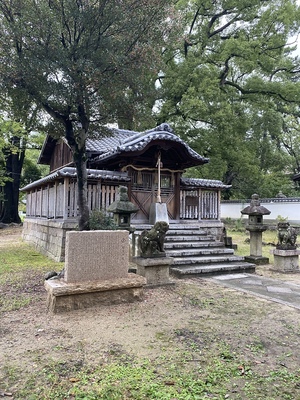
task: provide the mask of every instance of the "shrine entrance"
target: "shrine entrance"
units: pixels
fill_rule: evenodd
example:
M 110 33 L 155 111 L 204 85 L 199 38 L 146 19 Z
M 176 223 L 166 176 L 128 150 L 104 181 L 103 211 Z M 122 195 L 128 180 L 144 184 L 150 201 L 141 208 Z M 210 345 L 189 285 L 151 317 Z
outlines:
M 149 222 L 150 205 L 157 202 L 158 184 L 158 177 L 157 168 L 136 168 L 132 166 L 128 169 L 128 173 L 131 178 L 131 185 L 129 193 L 130 198 L 133 203 L 136 204 L 139 209 L 137 213 L 133 215 L 132 220 L 136 222 L 147 223 Z M 171 220 L 179 220 L 180 200 L 180 190 L 179 186 L 180 176 L 180 172 L 164 169 L 162 167 L 160 178 L 160 192 L 161 202 L 166 204 L 169 218 Z

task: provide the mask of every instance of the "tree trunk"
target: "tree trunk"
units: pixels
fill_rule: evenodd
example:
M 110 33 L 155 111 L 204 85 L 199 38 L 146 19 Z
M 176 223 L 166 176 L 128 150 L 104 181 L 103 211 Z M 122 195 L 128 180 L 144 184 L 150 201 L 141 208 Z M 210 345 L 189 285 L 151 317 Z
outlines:
M 20 179 L 24 158 L 24 150 L 19 153 L 15 154 L 11 153 L 7 156 L 6 161 L 6 173 L 7 177 L 11 178 L 12 180 L 6 182 L 3 189 L 4 197 L 4 203 L 0 218 L 1 223 L 21 223 L 18 209 L 19 203 L 19 197 Z
M 78 227 L 80 231 L 85 230 L 89 230 L 89 210 L 87 202 L 87 167 L 85 157 L 85 151 L 76 151 L 73 156 L 76 167 L 77 175 L 77 188 L 78 192 L 77 195 L 77 199 L 79 210 Z
M 89 208 L 87 202 L 87 169 L 86 146 L 85 144 L 86 140 L 86 132 L 83 128 L 80 133 L 77 134 L 75 139 L 73 127 L 71 122 L 67 120 L 65 135 L 68 142 L 72 150 L 73 156 L 73 160 L 75 164 L 77 175 L 77 200 L 79 212 L 78 223 L 78 228 L 80 231 L 85 230 L 89 230 Z

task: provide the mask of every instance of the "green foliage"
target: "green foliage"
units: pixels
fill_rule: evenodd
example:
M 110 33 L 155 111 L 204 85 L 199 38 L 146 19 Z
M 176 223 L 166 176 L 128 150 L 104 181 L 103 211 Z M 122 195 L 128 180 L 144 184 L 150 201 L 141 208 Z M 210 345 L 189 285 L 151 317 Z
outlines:
M 0 73 L 0 85 L 11 97 L 12 87 L 22 95 L 20 103 L 27 104 L 28 97 L 51 117 L 54 126 L 61 136 L 64 135 L 71 149 L 77 171 L 78 187 L 79 230 L 87 228 L 89 211 L 87 204 L 86 161 L 86 151 L 85 144 L 88 137 L 96 132 L 101 136 L 105 130 L 104 126 L 119 119 L 126 126 L 134 125 L 134 120 L 147 109 L 152 108 L 153 99 L 141 106 L 139 100 L 146 97 L 143 93 L 149 88 L 149 81 L 153 85 L 160 67 L 161 51 L 173 25 L 172 0 L 144 0 L 104 1 L 100 0 L 82 2 L 72 0 L 41 2 L 30 0 L 19 3 L 3 0 L 0 4 L 0 26 L 2 33 L 0 40 L 0 55 L 2 62 Z M 126 118 L 130 119 L 125 123 Z
M 247 220 L 242 218 L 234 219 L 233 219 L 229 217 L 227 218 L 226 218 L 224 222 L 226 229 L 230 229 L 231 231 L 244 233 L 246 232 L 245 228 Z
M 41 178 L 42 176 L 41 170 L 38 165 L 29 159 L 25 159 L 23 167 L 23 170 L 21 178 L 21 186 L 24 186 L 32 182 Z
M 90 230 L 114 230 L 118 229 L 118 227 L 115 223 L 113 219 L 109 214 L 102 210 L 93 210 L 90 214 L 89 220 L 89 224 Z
M 300 86 L 298 75 L 298 60 L 292 53 L 291 38 L 299 29 L 299 6 L 293 1 L 266 2 L 261 0 L 249 1 L 230 1 L 200 2 L 183 0 L 177 3 L 186 29 L 186 33 L 181 43 L 174 43 L 174 47 L 167 52 L 167 61 L 162 82 L 163 102 L 158 114 L 160 121 L 167 120 L 173 123 L 177 133 L 202 155 L 210 158 L 210 163 L 193 171 L 196 177 L 219 179 L 233 187 L 226 192 L 226 198 L 248 198 L 254 193 L 259 191 L 261 197 L 274 197 L 283 187 L 287 195 L 295 192 L 290 178 L 299 165 L 299 148 L 297 130 L 299 114 Z

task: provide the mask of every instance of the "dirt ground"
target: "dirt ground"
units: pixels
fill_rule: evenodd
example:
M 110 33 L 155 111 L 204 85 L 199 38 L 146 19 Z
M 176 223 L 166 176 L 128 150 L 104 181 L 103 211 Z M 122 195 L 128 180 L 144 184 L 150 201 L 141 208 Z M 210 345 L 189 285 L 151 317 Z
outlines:
M 57 315 L 48 314 L 46 310 L 46 295 L 43 285 L 43 276 L 33 271 L 30 276 L 26 275 L 16 286 L 10 281 L 0 284 L 0 296 L 13 296 L 21 292 L 30 298 L 29 304 L 15 311 L 0 312 L 0 395 L 1 393 L 1 378 L 4 379 L 6 369 L 18 366 L 24 373 L 37 371 L 45 362 L 62 360 L 66 363 L 93 364 L 108 360 L 113 353 L 125 353 L 137 357 L 156 359 L 162 354 L 171 355 L 181 348 L 194 346 L 194 359 L 204 364 L 206 357 L 225 348 L 238 358 L 247 362 L 256 373 L 264 374 L 269 370 L 283 367 L 290 371 L 295 371 L 300 366 L 300 323 L 299 310 L 219 286 L 208 279 L 194 279 L 174 280 L 175 285 L 145 290 L 145 296 L 142 302 L 101 307 L 75 311 Z M 20 240 L 20 229 L 0 233 L 0 251 L 9 243 L 16 243 Z M 257 273 L 285 280 L 291 280 L 300 284 L 300 275 L 280 275 L 269 271 L 269 266 L 259 267 Z M 17 380 L 8 389 L 12 392 L 16 391 L 21 382 Z

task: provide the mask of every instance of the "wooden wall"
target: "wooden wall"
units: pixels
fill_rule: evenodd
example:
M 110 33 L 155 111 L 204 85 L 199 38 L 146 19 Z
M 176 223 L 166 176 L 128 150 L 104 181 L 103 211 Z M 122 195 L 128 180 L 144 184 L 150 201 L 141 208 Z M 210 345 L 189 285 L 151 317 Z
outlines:
M 51 158 L 50 165 L 50 172 L 67 164 L 68 164 L 73 161 L 72 153 L 70 148 L 69 147 L 63 140 L 59 140 L 56 145 Z

